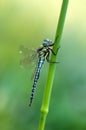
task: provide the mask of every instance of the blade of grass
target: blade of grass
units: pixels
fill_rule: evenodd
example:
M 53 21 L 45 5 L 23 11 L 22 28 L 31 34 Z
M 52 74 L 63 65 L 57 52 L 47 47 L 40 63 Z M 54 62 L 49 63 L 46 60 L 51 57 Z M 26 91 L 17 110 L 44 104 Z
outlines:
M 49 108 L 50 99 L 52 88 L 54 77 L 55 72 L 56 64 L 50 64 L 49 67 L 47 80 L 44 92 L 43 101 L 42 103 L 40 117 L 39 126 L 38 130 L 44 130 L 46 118 L 47 114 L 48 114 Z M 56 33 L 55 39 L 55 43 L 53 47 L 53 51 L 56 52 L 56 50 L 57 50 L 59 46 L 62 33 L 65 20 L 66 16 L 67 8 L 69 0 L 63 0 L 61 10 L 59 19 L 57 28 Z M 56 61 L 56 56 L 52 55 L 51 56 L 51 61 Z

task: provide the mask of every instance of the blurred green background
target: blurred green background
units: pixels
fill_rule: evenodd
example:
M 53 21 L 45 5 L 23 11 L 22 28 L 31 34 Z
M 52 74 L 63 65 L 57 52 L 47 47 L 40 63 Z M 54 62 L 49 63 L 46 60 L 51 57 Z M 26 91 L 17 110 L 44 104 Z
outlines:
M 31 76 L 34 68 L 22 69 L 19 64 L 22 57 L 19 53 L 19 49 L 20 45 L 24 44 L 26 46 L 30 48 L 36 48 L 40 46 L 44 38 L 49 38 L 54 40 L 57 23 L 61 6 L 62 0 L 42 0 L 44 1 L 36 0 L 35 1 L 29 0 L 0 0 L 0 130 L 37 130 L 40 114 L 40 108 L 42 100 L 44 87 L 46 82 L 47 73 L 48 65 L 47 63 L 43 66 L 39 82 L 38 82 L 34 100 L 31 108 L 29 108 L 28 104 L 32 86 L 33 82 L 31 80 Z M 56 66 L 56 70 L 51 100 L 49 113 L 47 119 L 45 130 L 86 130 L 86 37 L 86 0 L 80 1 L 82 0 L 70 0 L 69 3 L 65 24 L 61 41 L 61 47 L 59 51 L 57 61 L 61 62 Z

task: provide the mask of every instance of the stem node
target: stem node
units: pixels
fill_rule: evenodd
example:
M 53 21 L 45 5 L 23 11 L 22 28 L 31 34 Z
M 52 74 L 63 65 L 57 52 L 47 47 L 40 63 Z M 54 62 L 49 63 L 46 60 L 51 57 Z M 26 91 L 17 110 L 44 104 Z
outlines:
M 46 107 L 41 107 L 41 110 L 40 110 L 42 114 L 43 114 L 43 113 L 47 115 L 48 113 L 48 109 L 44 108 Z

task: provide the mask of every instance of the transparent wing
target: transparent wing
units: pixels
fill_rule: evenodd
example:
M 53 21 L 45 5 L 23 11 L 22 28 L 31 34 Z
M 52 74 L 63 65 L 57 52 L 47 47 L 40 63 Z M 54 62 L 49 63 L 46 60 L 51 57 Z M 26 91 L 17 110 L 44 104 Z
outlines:
M 31 78 L 31 80 L 33 80 L 35 76 L 37 67 L 37 64 L 36 64 L 33 72 Z
M 19 53 L 23 55 L 24 58 L 20 61 L 20 65 L 26 67 L 30 66 L 28 65 L 33 65 L 37 64 L 38 59 L 37 56 L 37 51 L 36 50 L 32 48 L 28 48 L 23 45 L 22 46 L 21 44 Z

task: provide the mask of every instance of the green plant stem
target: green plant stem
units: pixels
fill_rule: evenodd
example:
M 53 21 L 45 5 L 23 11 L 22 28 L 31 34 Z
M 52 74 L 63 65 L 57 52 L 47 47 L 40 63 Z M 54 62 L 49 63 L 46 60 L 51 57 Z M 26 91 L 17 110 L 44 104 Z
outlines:
M 54 77 L 55 72 L 56 64 L 50 64 L 49 67 L 48 75 L 46 84 L 44 92 L 43 101 L 42 103 L 40 117 L 39 126 L 38 130 L 44 130 L 45 123 L 47 114 L 48 114 L 49 108 L 50 99 L 52 88 Z M 59 46 L 61 37 L 64 24 L 66 16 L 67 8 L 67 7 L 69 0 L 63 0 L 62 6 L 59 19 L 57 29 L 56 31 L 55 42 L 53 49 L 54 52 L 56 52 L 56 51 Z M 56 61 L 56 56 L 52 55 L 51 56 L 51 61 Z

